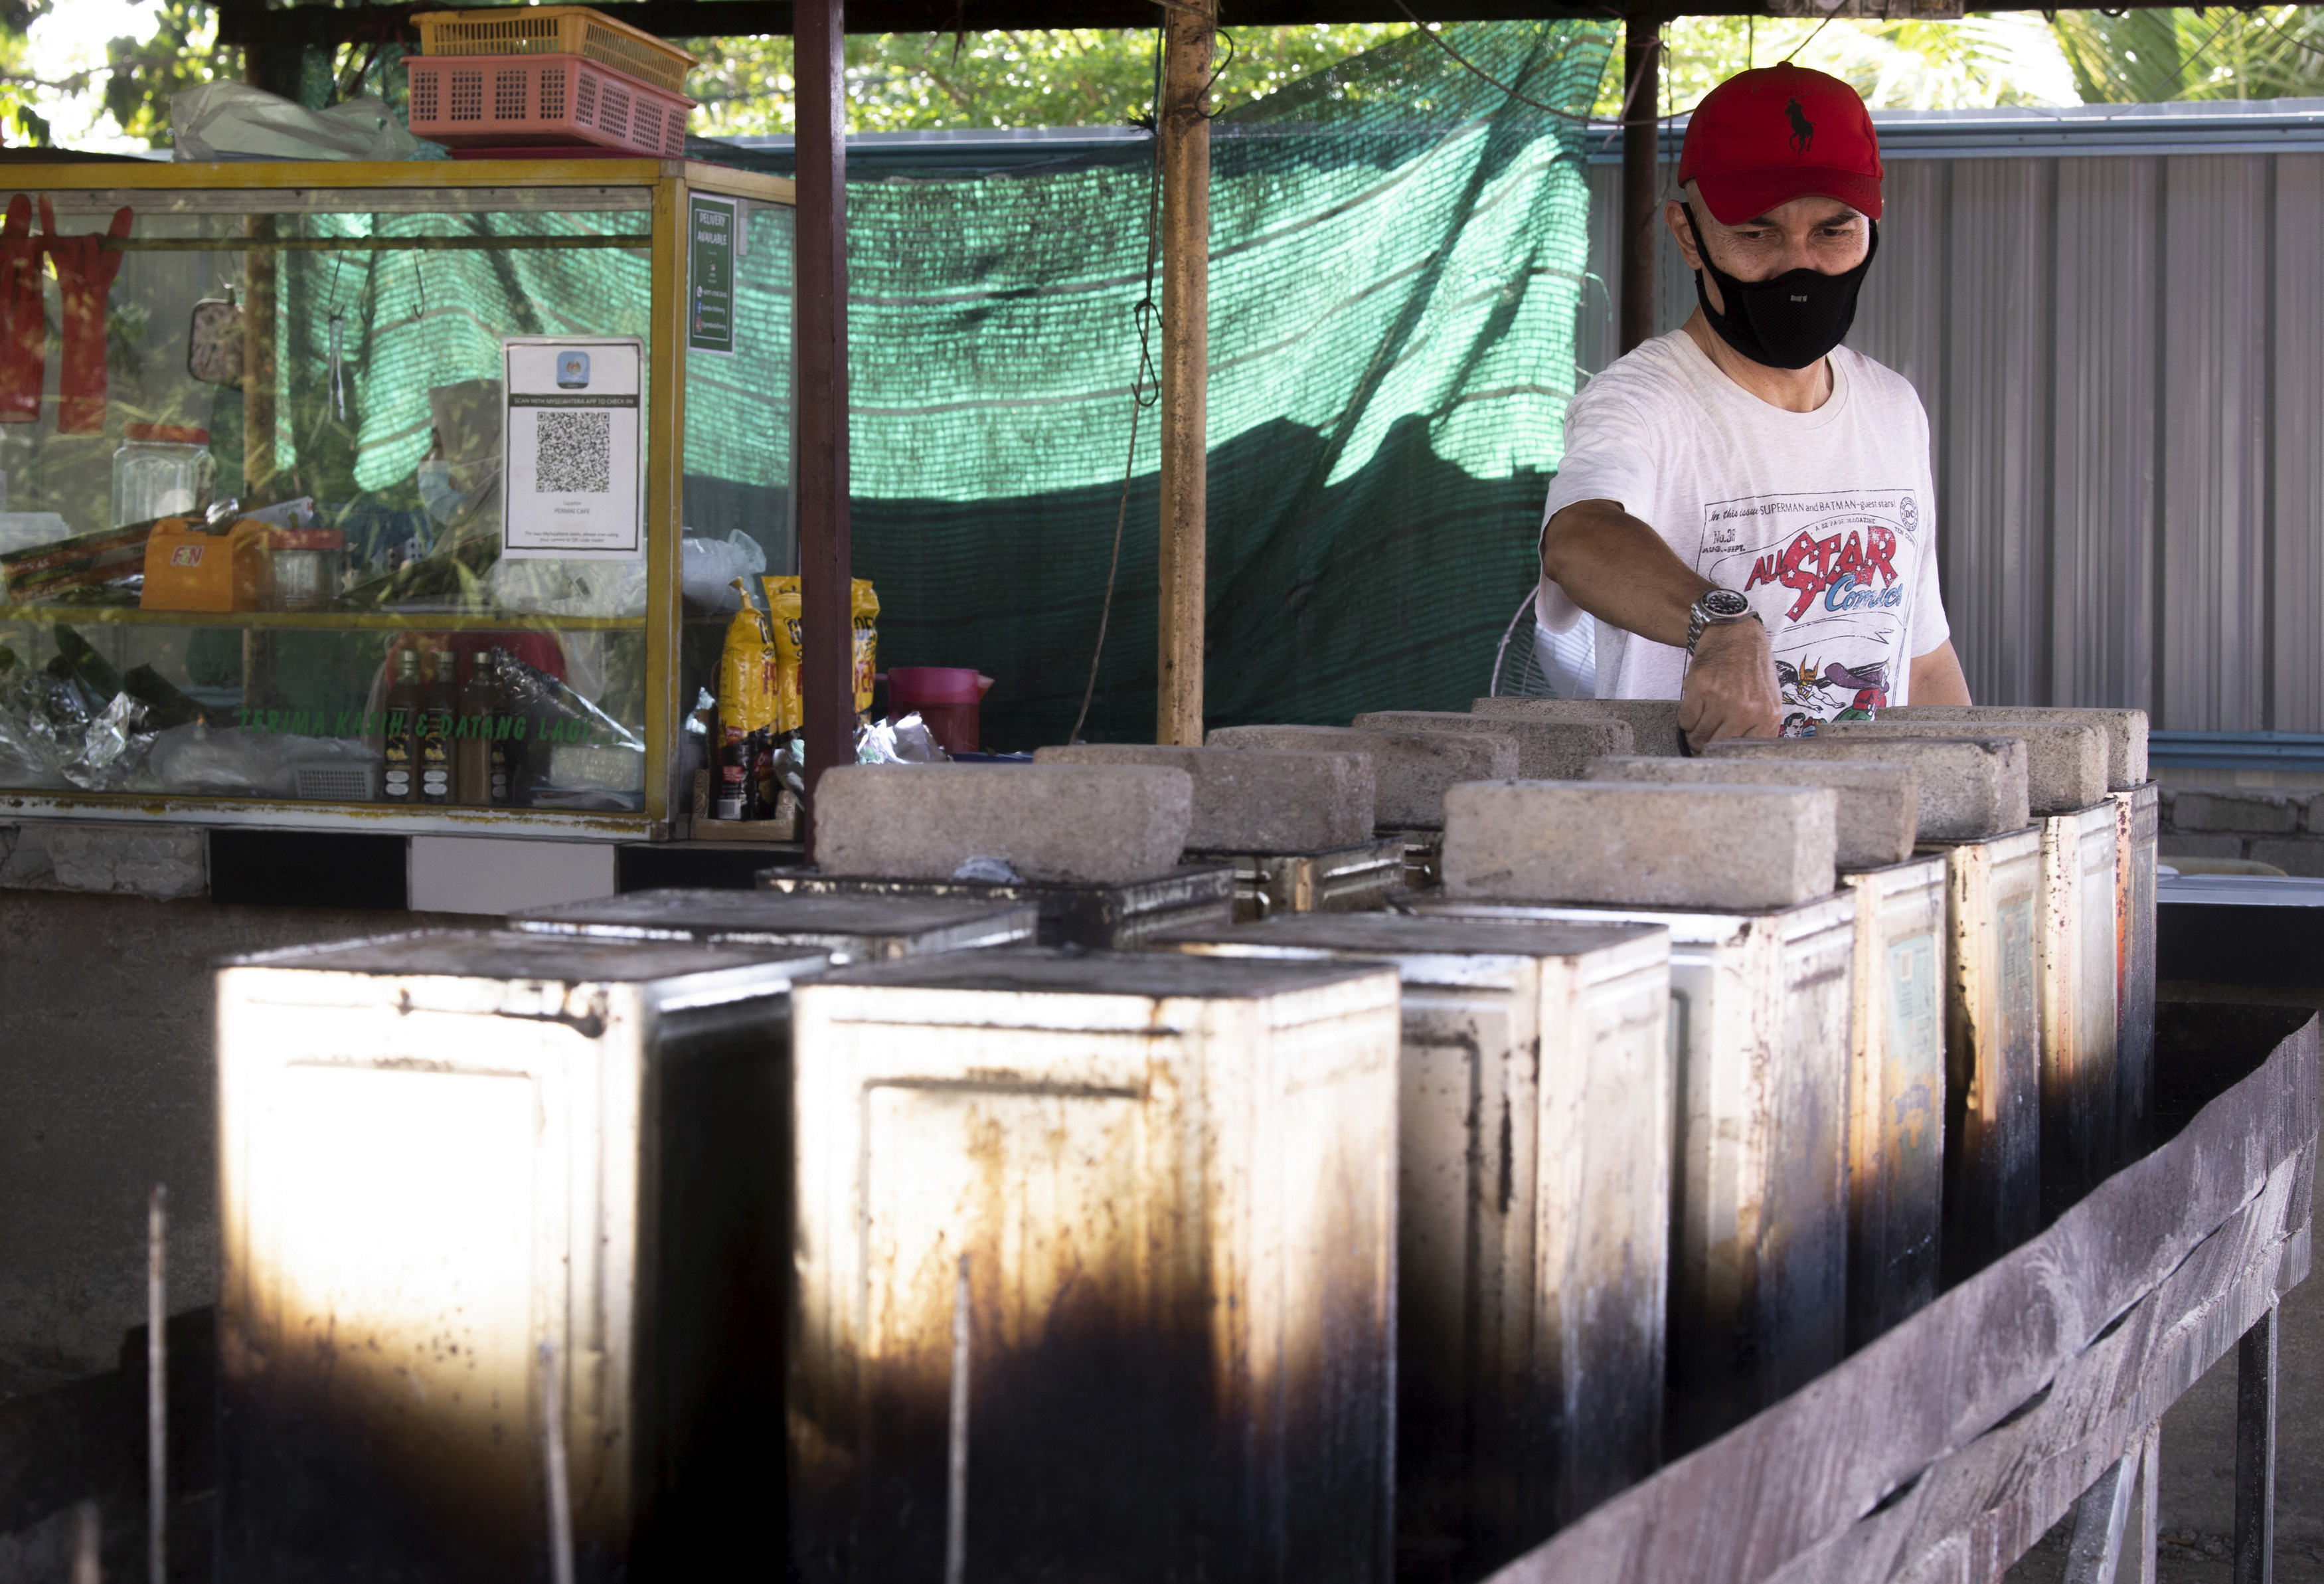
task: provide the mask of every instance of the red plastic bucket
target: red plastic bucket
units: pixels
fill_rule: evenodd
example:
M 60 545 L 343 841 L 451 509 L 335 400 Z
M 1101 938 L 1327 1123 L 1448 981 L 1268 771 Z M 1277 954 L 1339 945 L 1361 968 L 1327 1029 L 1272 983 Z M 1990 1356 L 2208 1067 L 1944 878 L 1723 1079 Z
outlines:
M 913 712 L 919 713 L 936 742 L 948 753 L 979 752 L 980 700 L 993 681 L 971 668 L 942 667 L 897 667 L 884 673 L 888 690 L 888 709 L 890 720 Z

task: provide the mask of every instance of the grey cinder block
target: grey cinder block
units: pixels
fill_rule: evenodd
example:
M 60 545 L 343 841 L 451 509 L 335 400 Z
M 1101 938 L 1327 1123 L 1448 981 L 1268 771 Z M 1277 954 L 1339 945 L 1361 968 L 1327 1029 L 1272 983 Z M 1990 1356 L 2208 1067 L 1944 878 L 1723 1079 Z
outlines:
M 1827 786 L 1837 791 L 1837 864 L 1842 869 L 1869 868 L 1903 862 L 1912 855 L 1918 827 L 1917 773 L 1910 764 L 1894 762 L 1835 760 L 1763 755 L 1748 758 L 1611 757 L 1592 762 L 1585 778 L 1595 781 L 1658 782 L 1684 784 Z
M 1729 738 L 1712 743 L 1704 749 L 1707 758 L 1767 756 L 1910 764 L 1917 778 L 1918 840 L 1972 840 L 2024 828 L 2030 821 L 2025 746 L 2015 737 L 1854 739 L 1823 736 L 1813 738 Z
M 1517 744 L 1519 776 L 1531 780 L 1575 780 L 1592 758 L 1635 752 L 1634 736 L 1628 723 L 1607 717 L 1571 721 L 1537 720 L 1524 718 L 1424 711 L 1379 711 L 1357 716 L 1353 723 L 1358 729 L 1406 731 L 1491 732 L 1512 738 Z
M 1476 699 L 1471 711 L 1480 716 L 1548 721 L 1572 721 L 1611 718 L 1621 720 L 1631 727 L 1635 754 L 1655 756 L 1676 756 L 1683 754 L 1683 735 L 1678 725 L 1679 699 L 1553 699 L 1499 697 Z
M 2076 720 L 2097 727 L 2105 735 L 2111 790 L 2126 791 L 2144 783 L 2149 778 L 2149 718 L 2144 710 L 2131 709 L 2034 707 L 2006 705 L 1929 706 L 1911 705 L 1881 709 L 1876 713 L 1878 721 L 1915 722 L 1970 722 L 1994 727 L 2014 720 L 2037 721 Z
M 2165 863 L 2174 857 L 2236 859 L 2244 858 L 2245 838 L 2230 835 L 2163 833 L 2159 839 L 2160 857 Z
M 2014 720 L 2005 725 L 1976 723 L 1973 728 L 1978 736 L 2014 736 L 2024 740 L 2030 809 L 2034 814 L 2062 813 L 2087 808 L 2107 798 L 2110 789 L 2106 735 L 2092 724 L 2062 720 Z M 1873 722 L 1831 722 L 1819 733 L 1846 739 L 1889 740 L 1900 736 L 1958 736 L 1971 727 L 1968 724 L 1877 720 Z
M 847 765 L 828 770 L 815 790 L 813 859 L 826 875 L 949 880 L 973 856 L 1003 858 L 1028 880 L 1116 885 L 1160 875 L 1176 866 L 1191 822 L 1193 779 L 1183 770 L 1148 764 L 1030 764 Z
M 1244 752 L 1190 746 L 1111 744 L 1043 747 L 1035 752 L 1036 765 L 1145 765 L 1181 770 L 1192 778 L 1192 811 L 1185 846 L 1200 850 L 1259 853 L 1313 852 L 1370 841 L 1374 832 L 1373 765 L 1370 755 L 1360 752 Z
M 1742 909 L 1786 907 L 1831 892 L 1834 888 L 1838 794 L 1831 789 L 1518 781 L 1464 784 L 1449 790 L 1443 869 L 1445 894 L 1454 898 Z
M 2324 840 L 2293 838 L 2255 838 L 2249 841 L 2247 856 L 2251 860 L 2273 866 L 2294 876 L 2324 877 Z
M 2174 829 L 2190 832 L 2246 832 L 2258 834 L 2286 834 L 2300 829 L 2303 801 L 2282 793 L 2262 792 L 2236 792 L 2183 789 L 2173 801 L 2172 811 Z
M 1369 755 L 1373 765 L 1375 824 L 1379 829 L 1441 829 L 1443 820 L 1443 798 L 1446 787 L 1468 781 L 1513 778 L 1519 773 L 1517 740 L 1492 732 L 1380 731 L 1314 725 L 1251 725 L 1214 728 L 1206 738 L 1208 746 L 1242 750 L 1355 752 Z

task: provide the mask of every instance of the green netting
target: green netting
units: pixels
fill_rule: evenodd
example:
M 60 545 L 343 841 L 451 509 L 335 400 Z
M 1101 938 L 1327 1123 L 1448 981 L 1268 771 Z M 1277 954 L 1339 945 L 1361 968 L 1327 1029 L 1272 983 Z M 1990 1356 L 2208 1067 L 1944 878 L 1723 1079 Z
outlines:
M 1573 382 L 1573 325 L 1587 249 L 1581 129 L 1507 95 L 1410 35 L 1213 125 L 1206 713 L 1210 721 L 1342 720 L 1363 708 L 1462 708 L 1485 687 L 1500 627 L 1533 575 L 1535 532 Z M 1145 259 L 1149 163 L 1142 149 L 1128 158 L 970 177 L 850 180 L 852 454 L 855 570 L 880 588 L 884 662 L 973 665 L 1000 680 L 986 701 L 987 743 L 1004 747 L 1061 740 L 1077 710 L 1095 637 L 1126 454 Z M 1111 626 L 1086 737 L 1151 740 L 1156 670 L 1156 465 L 1152 413 L 1142 423 Z M 1449 28 L 1444 37 L 1481 70 L 1540 105 L 1585 109 L 1604 67 L 1611 32 L 1597 23 L 1489 23 Z

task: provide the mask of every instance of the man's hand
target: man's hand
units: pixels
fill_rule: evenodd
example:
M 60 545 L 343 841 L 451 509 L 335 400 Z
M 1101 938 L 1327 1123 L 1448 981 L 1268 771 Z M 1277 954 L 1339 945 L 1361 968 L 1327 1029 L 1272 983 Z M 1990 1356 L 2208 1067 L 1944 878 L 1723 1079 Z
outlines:
M 1678 721 L 1691 749 L 1698 752 L 1711 741 L 1731 736 L 1771 737 L 1778 735 L 1780 695 L 1766 630 L 1757 619 L 1710 625 L 1702 632 L 1684 679 Z

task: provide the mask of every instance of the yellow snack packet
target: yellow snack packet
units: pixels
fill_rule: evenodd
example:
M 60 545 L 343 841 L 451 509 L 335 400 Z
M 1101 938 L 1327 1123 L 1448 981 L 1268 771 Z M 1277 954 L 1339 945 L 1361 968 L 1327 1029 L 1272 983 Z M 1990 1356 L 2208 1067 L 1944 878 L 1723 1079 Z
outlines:
M 772 620 L 779 714 L 778 730 L 786 732 L 804 727 L 803 693 L 801 684 L 801 596 L 799 577 L 792 576 L 766 576 L 761 579 Z
M 877 642 L 876 619 L 880 612 L 880 602 L 872 584 L 868 579 L 851 579 L 851 600 L 854 704 L 859 715 L 869 712 L 873 701 Z
M 748 586 L 739 578 L 731 584 L 743 596 L 742 607 L 730 623 L 721 657 L 716 699 L 722 729 L 748 732 L 776 726 L 779 703 L 777 686 L 777 650 L 766 619 L 749 597 Z

